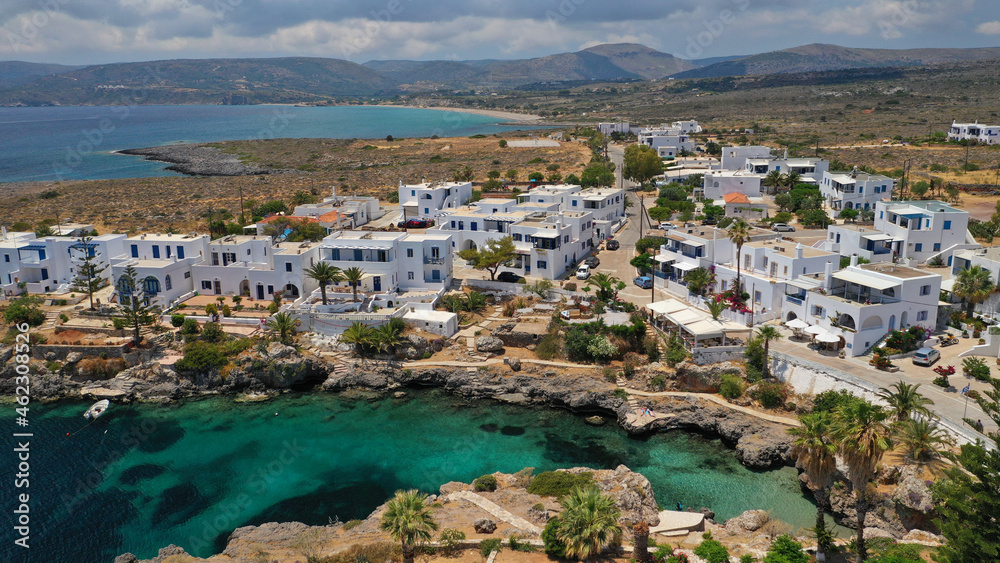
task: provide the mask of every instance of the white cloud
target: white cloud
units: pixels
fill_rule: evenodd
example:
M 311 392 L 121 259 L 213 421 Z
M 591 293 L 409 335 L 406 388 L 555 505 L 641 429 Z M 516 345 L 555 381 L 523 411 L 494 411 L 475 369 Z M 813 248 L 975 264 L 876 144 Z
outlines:
M 1000 34 L 1000 21 L 992 21 L 988 22 L 984 22 L 980 24 L 976 27 L 976 32 L 980 34 L 991 35 L 996 35 Z

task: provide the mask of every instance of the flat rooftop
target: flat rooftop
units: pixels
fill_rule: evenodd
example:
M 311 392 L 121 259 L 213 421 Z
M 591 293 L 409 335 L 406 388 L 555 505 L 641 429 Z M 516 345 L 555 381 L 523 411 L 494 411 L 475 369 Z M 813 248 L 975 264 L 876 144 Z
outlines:
M 883 175 L 875 174 L 871 174 L 866 172 L 840 171 L 831 171 L 827 173 L 833 179 L 841 183 L 850 183 L 859 181 L 863 182 L 870 181 L 894 181 L 893 179 Z
M 772 252 L 780 255 L 795 258 L 797 244 L 790 242 L 779 242 L 755 241 L 746 243 L 744 247 L 771 249 Z M 822 250 L 809 246 L 802 246 L 802 255 L 804 258 L 826 256 L 838 256 L 839 260 L 839 254 Z
M 875 264 L 866 264 L 860 265 L 861 269 L 891 276 L 902 279 L 908 279 L 939 275 L 933 272 L 923 271 L 905 266 L 888 263 L 877 263 Z
M 178 234 L 144 234 L 127 238 L 127 241 L 149 240 L 154 241 L 176 242 L 183 241 L 193 241 L 202 238 L 208 238 L 208 235 L 200 234 Z
M 957 209 L 946 203 L 934 200 L 935 201 L 896 201 L 887 205 L 887 209 L 895 213 L 905 210 L 906 207 L 921 209 L 934 213 L 943 212 L 958 212 L 963 210 Z
M 311 242 L 283 242 L 274 244 L 273 246 L 275 254 L 294 254 L 321 246 L 321 242 Z

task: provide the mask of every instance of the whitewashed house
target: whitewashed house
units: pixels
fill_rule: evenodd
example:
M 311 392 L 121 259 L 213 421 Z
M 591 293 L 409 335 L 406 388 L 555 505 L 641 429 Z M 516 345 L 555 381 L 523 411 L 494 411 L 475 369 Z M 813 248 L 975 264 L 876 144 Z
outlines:
M 668 231 L 665 244 L 660 246 L 658 254 L 654 258 L 658 265 L 657 277 L 665 278 L 668 291 L 682 297 L 687 297 L 687 290 L 684 278 L 690 271 L 700 267 L 708 269 L 714 266 L 731 263 L 735 254 L 735 247 L 728 237 L 728 231 L 711 226 L 693 226 Z M 763 241 L 781 239 L 781 234 L 754 228 L 750 234 L 750 241 Z M 733 282 L 717 274 L 716 291 L 724 291 Z
M 954 251 L 964 249 L 973 249 L 981 247 L 968 230 L 969 213 L 939 201 L 881 201 L 876 203 L 875 210 L 874 227 L 893 239 L 893 250 L 899 258 L 908 259 L 924 262 L 939 256 L 941 261 L 950 263 Z
M 592 252 L 594 245 L 594 222 L 592 213 L 568 211 L 555 214 L 533 213 L 510 225 L 510 233 L 519 256 L 510 267 L 502 267 L 500 271 L 510 271 L 526 276 L 535 276 L 543 279 L 554 280 L 568 271 L 575 269 L 577 262 Z
M 796 173 L 800 175 L 800 183 L 810 183 L 819 185 L 824 173 L 829 169 L 829 162 L 819 158 L 790 158 L 786 156 L 782 158 L 747 158 L 744 168 L 744 172 L 765 176 L 771 172 L 776 171 L 782 174 Z
M 30 293 L 74 293 L 73 284 L 78 274 L 77 268 L 83 261 L 85 252 L 94 258 L 94 264 L 107 268 L 98 275 L 105 279 L 111 280 L 111 258 L 122 253 L 126 236 L 121 234 L 109 234 L 93 237 L 87 247 L 77 237 L 46 237 L 38 240 L 33 233 L 8 233 L 4 230 L 0 243 L 0 294 L 13 295 L 21 293 L 18 283 L 26 283 L 25 290 Z
M 725 216 L 740 219 L 749 222 L 756 222 L 768 216 L 768 208 L 762 197 L 750 197 L 738 192 L 725 194 L 722 200 L 715 201 L 715 205 L 725 208 Z
M 800 318 L 812 325 L 819 325 L 840 338 L 846 354 L 852 356 L 862 356 L 889 331 L 916 325 L 933 329 L 937 322 L 938 301 L 942 277 L 935 273 L 889 263 L 857 265 L 857 257 L 852 257 L 851 265 L 837 271 L 836 264 L 830 263 L 824 273 L 796 277 L 787 283 L 788 292 L 782 310 L 783 321 Z
M 276 292 L 280 292 L 283 298 L 293 300 L 310 293 L 319 286 L 314 280 L 305 275 L 304 271 L 314 265 L 319 259 L 319 242 L 288 243 L 274 243 L 268 236 L 227 236 L 211 242 L 208 247 L 206 260 L 192 267 L 196 290 L 203 294 L 218 295 L 238 295 L 257 300 L 270 300 Z
M 979 144 L 984 144 L 991 145 L 1000 143 L 1000 125 L 980 125 L 977 121 L 973 123 L 959 123 L 954 120 L 948 132 L 948 139 L 952 141 L 957 141 L 966 140 L 975 141 Z
M 209 240 L 208 235 L 198 235 L 193 233 L 188 235 L 172 234 L 146 234 L 128 238 L 124 243 L 126 253 L 112 258 L 112 274 L 115 281 L 118 298 L 131 295 L 131 290 L 123 281 L 122 274 L 129 265 L 136 269 L 145 296 L 151 304 L 166 309 L 182 297 L 194 291 L 192 267 L 205 259 Z
M 720 160 L 720 170 L 734 171 L 743 170 L 748 159 L 768 159 L 772 158 L 771 149 L 764 146 L 743 145 L 739 146 L 731 146 L 723 147 Z
M 591 214 L 594 224 L 594 235 L 599 240 L 603 240 L 613 235 L 618 226 L 626 220 L 626 193 L 623 189 L 611 188 L 588 188 L 577 193 L 570 195 L 568 204 L 563 204 L 562 210 L 569 212 L 583 212 Z
M 703 197 L 715 200 L 723 199 L 727 194 L 736 193 L 742 194 L 748 197 L 761 197 L 763 193 L 762 182 L 764 175 L 747 172 L 745 169 L 738 170 L 713 170 L 705 171 L 702 182 L 703 192 Z
M 472 182 L 426 182 L 425 183 L 409 185 L 400 184 L 398 189 L 399 201 L 404 213 L 404 220 L 416 219 L 435 220 L 449 210 L 458 208 L 466 204 L 472 198 Z
M 861 172 L 855 167 L 854 171 L 844 172 L 825 171 L 819 186 L 821 195 L 826 199 L 827 204 L 832 210 L 855 209 L 870 209 L 874 207 L 876 202 L 886 199 L 890 199 L 895 185 L 895 180 L 886 176 Z
M 606 136 L 612 135 L 613 133 L 626 134 L 630 133 L 630 126 L 629 122 L 600 122 L 597 128 L 599 132 Z
M 896 238 L 870 226 L 863 226 L 856 224 L 846 223 L 842 225 L 830 225 L 827 230 L 827 239 L 820 247 L 828 251 L 838 253 L 844 256 L 850 256 L 856 254 L 872 263 L 892 262 L 905 240 L 901 238 Z

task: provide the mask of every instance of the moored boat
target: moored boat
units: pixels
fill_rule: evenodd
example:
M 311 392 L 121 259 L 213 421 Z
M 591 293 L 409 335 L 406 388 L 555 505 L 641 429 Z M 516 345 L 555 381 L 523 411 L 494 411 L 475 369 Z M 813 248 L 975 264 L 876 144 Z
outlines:
M 96 420 L 99 417 L 104 414 L 110 405 L 110 401 L 106 399 L 97 402 L 88 409 L 84 415 L 84 418 Z

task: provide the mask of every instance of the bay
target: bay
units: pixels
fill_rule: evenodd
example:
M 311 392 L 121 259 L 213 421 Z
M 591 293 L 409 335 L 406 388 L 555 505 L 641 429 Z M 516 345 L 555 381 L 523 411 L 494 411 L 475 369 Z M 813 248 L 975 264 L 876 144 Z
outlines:
M 31 472 L 32 547 L 29 553 L 8 543 L 0 548 L 0 561 L 107 562 L 126 550 L 144 558 L 155 556 L 158 549 L 173 543 L 200 557 L 220 551 L 234 528 L 271 521 L 298 521 L 313 525 L 365 517 L 401 487 L 433 492 L 449 480 L 469 482 L 480 475 L 497 471 L 512 473 L 529 466 L 541 471 L 578 466 L 608 469 L 624 464 L 649 478 L 661 506 L 710 507 L 721 521 L 753 508 L 770 509 L 774 516 L 800 529 L 812 525 L 816 508 L 800 491 L 794 468 L 755 472 L 740 465 L 734 452 L 718 440 L 676 431 L 633 439 L 616 425 L 590 426 L 580 416 L 556 409 L 468 401 L 437 390 L 411 390 L 404 400 L 387 396 L 365 399 L 320 393 L 290 393 L 265 403 L 235 403 L 231 397 L 216 397 L 167 405 L 113 405 L 109 413 L 88 427 L 81 415 L 89 404 L 72 402 L 33 406 Z M 0 485 L 4 498 L 13 498 L 12 479 Z
M 532 128 L 523 124 L 505 125 L 497 117 L 440 110 L 379 106 L 302 107 L 282 105 L 227 106 L 214 105 L 186 105 L 182 106 L 89 106 L 24 108 L 0 106 L 0 182 L 86 180 L 179 175 L 163 168 L 167 165 L 133 156 L 114 154 L 116 150 L 182 143 L 279 138 L 363 138 L 453 136 L 496 133 L 518 128 Z

